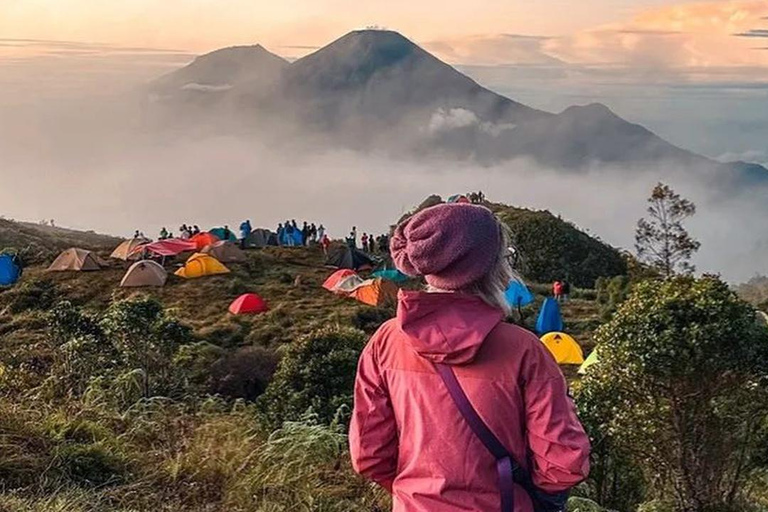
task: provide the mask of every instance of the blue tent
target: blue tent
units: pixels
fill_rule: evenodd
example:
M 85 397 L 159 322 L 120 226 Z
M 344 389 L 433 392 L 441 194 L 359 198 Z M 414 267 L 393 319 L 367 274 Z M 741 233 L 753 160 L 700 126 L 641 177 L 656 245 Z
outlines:
M 289 235 L 287 231 L 283 230 L 280 241 L 281 245 L 288 246 L 288 245 L 299 246 L 303 246 L 303 235 L 301 229 L 294 229 L 292 235 Z M 289 236 L 292 236 L 292 243 L 289 243 Z
M 563 322 L 558 302 L 551 298 L 547 298 L 544 302 L 537 320 L 536 327 L 536 331 L 540 336 L 551 332 L 563 332 Z
M 223 227 L 217 227 L 209 230 L 209 232 L 221 240 L 225 239 L 224 235 L 225 231 Z M 235 234 L 230 231 L 229 237 L 227 240 L 232 242 L 236 242 L 237 238 Z
M 406 281 L 410 278 L 408 276 L 395 269 L 389 269 L 377 271 L 373 273 L 373 277 L 385 279 L 397 283 L 401 283 Z
M 16 283 L 21 275 L 21 268 L 14 262 L 14 258 L 10 255 L 6 254 L 0 254 L 0 286 L 8 286 Z
M 534 297 L 532 294 L 522 282 L 516 281 L 512 281 L 505 293 L 506 298 L 509 304 L 514 307 L 522 307 L 534 302 Z

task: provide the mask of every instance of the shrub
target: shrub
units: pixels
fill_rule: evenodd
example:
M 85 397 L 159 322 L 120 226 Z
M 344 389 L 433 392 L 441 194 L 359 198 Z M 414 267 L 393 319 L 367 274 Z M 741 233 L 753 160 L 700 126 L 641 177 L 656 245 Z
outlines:
M 122 480 L 125 469 L 125 462 L 122 458 L 100 444 L 66 444 L 59 447 L 56 454 L 56 468 L 64 474 L 67 478 L 80 485 L 98 487 L 108 484 L 116 484 Z
M 602 321 L 607 322 L 628 296 L 630 291 L 630 279 L 626 276 L 617 276 L 612 278 L 600 278 L 595 282 L 596 294 L 596 299 L 599 305 L 600 317 Z
M 337 327 L 330 327 L 312 333 L 297 340 L 288 347 L 266 392 L 259 401 L 266 422 L 273 428 L 279 427 L 283 422 L 299 420 L 309 408 L 316 413 L 321 422 L 330 424 L 339 408 L 345 405 L 351 407 L 357 362 L 366 342 L 366 334 L 356 329 Z
M 384 308 L 378 308 L 364 307 L 356 310 L 354 317 L 352 319 L 352 323 L 354 327 L 363 331 L 369 334 L 373 334 L 381 325 L 395 316 L 395 312 L 394 307 Z
M 233 398 L 240 398 L 251 401 L 255 400 L 265 392 L 278 365 L 279 356 L 272 351 L 262 347 L 245 347 L 221 358 L 209 367 L 210 383 L 210 392 Z
M 52 307 L 57 297 L 57 291 L 55 283 L 46 279 L 40 279 L 24 282 L 11 292 L 12 296 L 9 306 L 10 312 L 15 314 L 31 310 L 46 310 Z
M 647 492 L 645 498 L 669 500 L 676 512 L 699 512 L 731 509 L 736 506 L 750 470 L 759 462 L 755 459 L 758 429 L 768 420 L 768 396 L 764 380 L 768 375 L 768 331 L 756 323 L 754 310 L 735 296 L 722 281 L 713 277 L 698 279 L 678 277 L 667 281 L 648 281 L 638 285 L 610 322 L 599 329 L 596 336 L 600 352 L 600 362 L 585 378 L 578 398 L 580 406 L 598 427 L 592 434 L 608 441 L 621 456 L 626 456 L 642 473 Z

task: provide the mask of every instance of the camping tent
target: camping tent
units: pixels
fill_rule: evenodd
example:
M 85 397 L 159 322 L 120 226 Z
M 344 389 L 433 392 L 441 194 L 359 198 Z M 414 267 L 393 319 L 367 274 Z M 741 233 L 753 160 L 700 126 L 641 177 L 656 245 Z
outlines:
M 229 307 L 229 312 L 236 315 L 245 314 L 256 314 L 263 313 L 269 310 L 269 308 L 264 299 L 258 295 L 253 293 L 249 293 L 242 295 L 233 301 Z
M 287 231 L 283 230 L 282 235 L 280 239 L 280 244 L 284 246 L 301 246 L 304 244 L 303 235 L 301 229 L 294 229 L 291 235 Z
M 231 242 L 225 241 L 219 241 L 205 247 L 201 252 L 205 254 L 209 254 L 218 260 L 223 263 L 234 263 L 245 262 L 247 259 L 246 254 L 237 246 Z
M 93 252 L 77 248 L 71 248 L 64 251 L 56 258 L 48 269 L 50 271 L 82 271 L 99 270 L 105 263 Z
M 225 229 L 222 227 L 218 227 L 212 229 L 207 232 L 214 236 L 219 240 L 225 240 Z M 229 236 L 227 239 L 228 241 L 235 242 L 237 241 L 237 236 L 230 230 Z
M 541 340 L 555 358 L 558 364 L 570 364 L 581 365 L 584 361 L 582 350 L 576 341 L 570 335 L 560 332 L 551 332 L 541 337 Z
M 532 294 L 522 282 L 516 280 L 511 282 L 505 293 L 506 301 L 512 306 L 516 308 L 526 306 L 534 301 L 534 297 Z
M 398 288 L 393 282 L 378 278 L 365 281 L 354 288 L 348 295 L 361 302 L 371 306 L 378 307 L 390 303 L 395 303 L 397 299 Z
M 209 232 L 202 232 L 204 233 L 199 233 L 191 237 L 189 241 L 193 243 L 196 250 L 200 251 L 205 247 L 214 243 L 220 240 L 217 236 Z
M 165 269 L 159 264 L 150 260 L 143 260 L 135 263 L 129 268 L 120 283 L 120 287 L 161 287 L 165 285 L 168 275 Z
M 596 347 L 588 356 L 578 370 L 578 374 L 582 375 L 586 374 L 588 369 L 592 366 L 599 362 L 598 352 Z
M 201 277 L 211 275 L 222 274 L 231 272 L 224 265 L 209 254 L 195 253 L 186 261 L 185 265 L 175 272 L 177 276 L 188 279 Z
M 18 265 L 13 256 L 8 254 L 0 254 L 0 286 L 7 286 L 15 284 L 17 282 L 21 275 L 22 270 L 20 265 Z
M 353 270 L 349 269 L 342 269 L 335 272 L 328 277 L 325 281 L 322 286 L 327 290 L 333 292 L 337 291 L 339 284 L 346 279 L 351 276 L 356 276 L 356 274 Z
M 352 269 L 357 270 L 372 268 L 373 262 L 369 256 L 357 249 L 345 244 L 338 246 L 331 251 L 326 261 L 326 265 L 338 268 Z
M 542 306 L 536 324 L 536 331 L 540 336 L 552 332 L 559 332 L 563 330 L 563 322 L 558 302 L 551 298 L 546 298 Z
M 133 251 L 133 254 L 140 255 L 145 252 L 164 257 L 173 256 L 186 252 L 195 251 L 197 248 L 196 244 L 188 240 L 176 239 L 167 239 L 165 240 L 161 240 L 136 247 Z
M 373 277 L 379 278 L 391 281 L 397 283 L 402 283 L 409 280 L 409 277 L 398 270 L 394 269 L 387 269 L 383 270 L 380 270 L 373 273 Z
M 149 243 L 150 241 L 144 238 L 130 238 L 132 239 L 127 239 L 118 245 L 118 246 L 109 257 L 126 261 L 130 259 L 138 259 L 140 256 L 140 252 L 135 249 Z
M 453 195 L 448 198 L 447 202 L 450 203 L 470 203 L 469 199 L 464 195 L 460 194 L 456 194 L 458 195 Z
M 274 246 L 278 245 L 276 234 L 266 229 L 259 228 L 253 230 L 246 240 L 246 246 L 258 248 L 269 246 Z

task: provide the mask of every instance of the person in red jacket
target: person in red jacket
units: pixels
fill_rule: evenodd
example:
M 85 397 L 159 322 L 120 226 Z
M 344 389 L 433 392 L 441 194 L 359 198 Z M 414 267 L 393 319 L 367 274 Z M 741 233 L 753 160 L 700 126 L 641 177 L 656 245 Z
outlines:
M 553 283 L 553 295 L 555 299 L 559 302 L 560 302 L 563 294 L 563 285 L 561 281 L 558 280 Z
M 421 211 L 397 227 L 390 246 L 397 269 L 410 276 L 424 276 L 429 287 L 424 291 L 400 291 L 397 316 L 383 325 L 366 346 L 358 364 L 349 439 L 353 469 L 387 489 L 393 496 L 393 510 L 406 512 L 500 511 L 502 503 L 496 460 L 470 428 L 437 371 L 438 364 L 449 365 L 478 415 L 510 454 L 529 473 L 536 488 L 549 493 L 565 491 L 588 477 L 590 442 L 577 417 L 562 373 L 547 349 L 532 333 L 503 321 L 509 309 L 503 294 L 511 280 L 516 278 L 508 262 L 507 232 L 487 208 L 465 204 L 442 204 Z M 524 488 L 514 483 L 514 512 L 533 512 L 532 501 Z

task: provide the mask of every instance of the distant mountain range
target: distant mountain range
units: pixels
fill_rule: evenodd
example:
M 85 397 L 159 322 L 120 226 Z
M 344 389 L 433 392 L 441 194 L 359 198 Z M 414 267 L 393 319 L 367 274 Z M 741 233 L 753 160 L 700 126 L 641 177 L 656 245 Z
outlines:
M 768 170 L 759 165 L 741 162 L 723 164 L 672 145 L 645 128 L 622 119 L 604 105 L 573 106 L 557 114 L 534 109 L 493 92 L 443 62 L 398 33 L 390 31 L 366 30 L 351 32 L 308 56 L 290 62 L 258 46 L 225 48 L 197 58 L 193 63 L 159 79 L 149 87 L 153 105 L 186 122 L 216 119 L 258 131 L 280 129 L 282 134 L 317 133 L 344 147 L 417 156 L 442 156 L 490 163 L 526 156 L 545 166 L 576 171 L 594 165 L 650 166 L 660 164 L 696 169 L 715 169 L 723 178 L 741 184 L 768 183 Z

